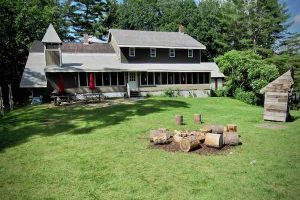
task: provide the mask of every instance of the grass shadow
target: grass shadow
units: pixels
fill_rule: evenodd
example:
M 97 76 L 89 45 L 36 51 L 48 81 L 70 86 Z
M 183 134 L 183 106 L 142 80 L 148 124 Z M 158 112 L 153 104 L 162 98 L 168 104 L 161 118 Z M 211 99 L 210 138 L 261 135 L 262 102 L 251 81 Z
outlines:
M 36 135 L 43 136 L 50 136 L 60 134 L 88 134 L 97 129 L 116 125 L 132 119 L 134 117 L 144 116 L 149 114 L 162 112 L 172 108 L 186 108 L 189 106 L 185 102 L 172 99 L 167 100 L 153 99 L 145 99 L 129 104 L 120 104 L 103 107 L 91 107 L 84 105 L 75 105 L 49 108 L 45 105 L 34 107 L 21 108 L 12 112 L 0 120 L 0 152 L 8 148 L 27 142 L 29 138 Z

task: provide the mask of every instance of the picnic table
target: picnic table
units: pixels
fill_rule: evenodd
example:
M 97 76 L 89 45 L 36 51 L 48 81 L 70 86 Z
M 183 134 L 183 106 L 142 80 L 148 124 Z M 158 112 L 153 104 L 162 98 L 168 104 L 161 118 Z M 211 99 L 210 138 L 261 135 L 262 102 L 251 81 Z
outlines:
M 72 95 L 52 95 L 51 98 L 53 99 L 54 105 L 59 105 L 63 102 L 67 102 L 70 103 L 72 99 Z
M 76 98 L 76 100 L 83 100 L 87 102 L 90 100 L 95 101 L 100 101 L 105 99 L 104 95 L 101 93 L 84 93 L 80 94 L 75 94 Z

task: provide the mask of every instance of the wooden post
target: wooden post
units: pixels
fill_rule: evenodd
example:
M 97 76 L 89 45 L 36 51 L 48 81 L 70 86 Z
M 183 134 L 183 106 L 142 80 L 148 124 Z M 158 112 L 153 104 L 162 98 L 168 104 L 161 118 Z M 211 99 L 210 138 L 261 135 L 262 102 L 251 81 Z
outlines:
M 201 115 L 199 114 L 194 114 L 194 123 L 196 124 L 200 124 L 201 122 Z
M 9 100 L 10 110 L 13 110 L 13 97 L 12 93 L 11 84 L 8 85 L 9 91 Z
M 0 85 L 0 112 L 1 116 L 4 116 L 4 106 L 2 94 L 2 89 Z
M 175 115 L 175 124 L 178 125 L 182 125 L 183 123 L 183 116 L 181 115 Z

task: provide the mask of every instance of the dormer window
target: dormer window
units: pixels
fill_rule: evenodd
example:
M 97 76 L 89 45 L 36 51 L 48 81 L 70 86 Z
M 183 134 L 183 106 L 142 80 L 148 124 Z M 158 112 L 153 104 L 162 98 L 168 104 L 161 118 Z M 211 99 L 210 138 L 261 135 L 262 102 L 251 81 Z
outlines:
M 175 57 L 175 49 L 169 49 L 169 57 Z
M 150 57 L 155 58 L 156 56 L 156 48 L 150 48 Z
M 129 57 L 135 57 L 135 48 L 131 47 L 129 49 Z
M 193 58 L 193 49 L 188 49 L 188 58 Z

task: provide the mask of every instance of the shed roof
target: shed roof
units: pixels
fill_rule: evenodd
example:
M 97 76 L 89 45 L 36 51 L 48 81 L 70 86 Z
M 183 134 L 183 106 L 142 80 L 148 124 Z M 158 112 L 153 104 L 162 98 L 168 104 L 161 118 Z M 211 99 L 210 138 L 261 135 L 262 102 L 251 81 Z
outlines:
M 206 49 L 206 47 L 202 44 L 190 36 L 186 34 L 178 32 L 168 32 L 146 31 L 130 30 L 114 29 L 110 29 L 110 34 L 115 38 L 116 42 L 119 47 L 145 47 L 152 48 L 150 47 L 157 48 L 171 48 L 192 49 Z
M 274 90 L 282 91 L 283 90 L 290 91 L 294 83 L 293 78 L 293 74 L 291 70 L 288 70 L 287 72 L 283 74 L 279 77 L 260 90 L 260 93 L 263 94 L 269 90 L 273 91 Z
M 43 43 L 62 43 L 62 42 L 59 37 L 52 24 L 50 24 L 42 40 Z

